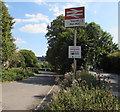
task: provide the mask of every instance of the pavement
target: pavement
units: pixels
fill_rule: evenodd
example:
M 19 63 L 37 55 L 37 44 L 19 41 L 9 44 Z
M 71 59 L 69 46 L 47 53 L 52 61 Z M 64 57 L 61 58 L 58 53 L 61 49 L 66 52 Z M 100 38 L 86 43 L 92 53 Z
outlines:
M 106 82 L 110 82 L 109 85 L 111 87 L 111 91 L 113 95 L 118 96 L 120 99 L 120 74 L 104 73 L 100 73 L 100 78 L 101 80 L 105 80 Z M 93 72 L 91 71 L 92 74 L 96 74 L 96 76 L 99 75 L 95 73 L 97 72 Z
M 0 96 L 0 104 L 2 100 L 2 107 L 1 107 L 3 111 L 4 112 L 4 110 L 32 110 L 36 108 L 47 94 L 48 94 L 49 91 L 51 91 L 51 88 L 54 89 L 53 86 L 58 86 L 56 85 L 55 84 L 55 80 L 54 82 L 56 75 L 54 73 L 50 72 L 43 72 L 40 74 L 35 76 L 21 81 L 17 81 L 8 83 L 4 83 L 0 84 L 0 87 L 2 87 L 2 92 L 0 88 L 0 93 L 2 93 L 2 99 Z

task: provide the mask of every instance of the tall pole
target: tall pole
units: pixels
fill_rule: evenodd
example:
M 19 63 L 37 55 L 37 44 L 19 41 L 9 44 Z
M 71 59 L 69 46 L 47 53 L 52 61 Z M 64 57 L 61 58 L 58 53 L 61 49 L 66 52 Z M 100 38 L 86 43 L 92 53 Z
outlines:
M 74 75 L 76 79 L 76 75 L 77 65 L 77 61 L 74 57 Z M 77 28 L 75 26 L 74 31 L 74 46 L 76 46 L 76 40 Z

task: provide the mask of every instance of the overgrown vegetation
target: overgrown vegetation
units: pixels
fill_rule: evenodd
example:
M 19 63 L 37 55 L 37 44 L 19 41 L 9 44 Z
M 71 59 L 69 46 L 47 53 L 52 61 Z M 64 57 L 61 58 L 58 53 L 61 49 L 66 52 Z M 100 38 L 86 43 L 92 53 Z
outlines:
M 80 70 L 77 74 L 77 78 L 78 79 L 74 80 L 74 77 L 72 73 L 68 73 L 65 75 L 65 79 L 63 81 L 61 85 L 61 89 L 59 93 L 54 95 L 51 101 L 47 106 L 47 108 L 45 107 L 43 111 L 48 111 L 48 110 L 52 112 L 67 111 L 73 112 L 76 111 L 90 111 L 94 112 L 99 111 L 116 111 L 120 110 L 120 102 L 117 97 L 112 95 L 111 91 L 108 89 L 106 89 L 106 84 L 105 84 L 102 82 L 100 82 L 99 78 L 95 78 L 94 76 L 87 72 L 80 72 Z
M 41 70 L 52 71 L 51 69 L 51 65 L 46 61 L 40 61 L 39 63 L 41 66 Z
M 14 68 L 7 70 L 3 70 L 2 73 L 2 79 L 1 77 L 2 81 L 2 82 L 11 81 L 18 81 L 29 77 L 34 75 L 33 71 L 32 70 L 28 68 L 24 69 L 20 68 Z
M 27 78 L 31 76 L 35 73 L 39 73 L 38 72 L 40 68 L 40 65 L 37 63 L 39 62 L 37 58 L 33 52 L 29 50 L 21 50 L 19 51 L 14 53 L 12 58 L 10 58 L 12 59 L 8 61 L 7 65 L 4 66 L 2 72 L 2 82 L 9 81 L 21 80 L 25 78 Z
M 103 59 L 101 65 L 101 69 L 102 67 L 105 72 L 110 72 L 120 74 L 120 51 L 117 51 L 108 55 L 104 58 Z

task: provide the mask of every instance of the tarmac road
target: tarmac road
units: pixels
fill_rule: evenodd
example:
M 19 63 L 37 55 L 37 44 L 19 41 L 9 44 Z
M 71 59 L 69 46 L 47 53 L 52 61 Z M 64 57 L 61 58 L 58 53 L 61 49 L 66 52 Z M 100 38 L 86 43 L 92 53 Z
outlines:
M 0 87 L 2 84 L 2 109 L 5 110 L 30 110 L 34 108 L 38 105 L 51 89 L 54 85 L 55 84 L 54 79 L 55 79 L 55 75 L 52 75 L 55 73 L 49 72 L 43 72 L 43 73 L 25 80 L 21 81 L 13 82 L 8 83 L 0 84 Z

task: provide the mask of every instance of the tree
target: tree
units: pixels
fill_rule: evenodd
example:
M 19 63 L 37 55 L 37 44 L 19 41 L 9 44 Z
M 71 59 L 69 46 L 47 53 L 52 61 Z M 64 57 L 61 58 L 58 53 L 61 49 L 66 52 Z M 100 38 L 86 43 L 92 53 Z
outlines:
M 2 63 L 4 63 L 8 61 L 11 57 L 13 53 L 14 53 L 16 49 L 16 45 L 14 43 L 14 38 L 12 36 L 11 29 L 14 27 L 12 27 L 14 23 L 13 20 L 13 19 L 8 12 L 8 9 L 2 1 L 0 1 L 1 10 L 0 8 L 1 12 L 0 10 L 1 14 L 0 12 L 0 24 L 1 32 L 0 37 L 2 41 Z
M 85 26 L 85 33 L 87 37 L 85 45 L 86 45 L 87 51 L 86 55 L 87 55 L 85 59 L 88 64 L 93 65 L 94 68 L 99 67 L 101 61 L 103 57 L 104 56 L 105 56 L 110 53 L 115 52 L 113 51 L 118 49 L 117 44 L 114 44 L 112 40 L 113 38 L 110 34 L 104 31 L 102 30 L 104 29 L 101 29 L 100 25 L 97 24 L 93 22 L 90 23 Z
M 39 67 L 39 63 L 38 65 L 39 60 L 38 59 L 35 55 L 31 50 L 27 50 L 23 49 L 24 50 L 20 50 L 19 53 L 21 53 L 23 56 L 25 60 L 26 67 Z
M 72 45 L 73 37 L 73 30 L 69 28 L 67 30 L 64 26 L 64 17 L 62 16 L 58 16 L 57 19 L 53 20 L 53 23 L 52 21 L 51 26 L 48 26 L 48 34 L 47 32 L 46 36 L 48 40 L 49 47 L 47 53 L 46 59 L 52 66 L 52 67 L 55 71 L 58 70 L 65 72 L 65 71 L 69 71 L 69 69 L 71 66 L 72 60 L 68 59 L 68 46 L 71 45 Z
M 24 68 L 26 67 L 25 63 L 25 59 L 23 55 L 19 52 L 15 52 L 10 59 L 9 64 L 9 68 L 15 67 L 19 67 Z
M 100 62 L 102 57 L 107 54 L 112 52 L 117 49 L 118 49 L 117 45 L 112 42 L 112 36 L 108 33 L 103 31 L 99 25 L 93 22 L 90 23 L 86 23 L 85 26 L 81 27 L 77 27 L 77 46 L 81 46 L 82 50 L 82 58 L 80 59 L 78 59 L 78 65 L 79 67 L 83 66 L 85 70 L 86 69 L 87 69 L 89 65 L 94 67 L 95 68 L 99 67 Z M 51 25 L 48 25 L 47 29 L 48 31 L 46 34 L 46 39 L 47 37 L 49 47 L 48 48 L 46 59 L 52 66 L 54 70 L 60 70 L 64 72 L 69 71 L 70 71 L 71 67 L 71 65 L 73 62 L 73 60 L 72 59 L 68 59 L 68 46 L 73 46 L 73 42 L 74 34 L 73 28 L 65 28 L 64 25 L 64 17 L 65 16 L 61 15 L 51 22 Z

